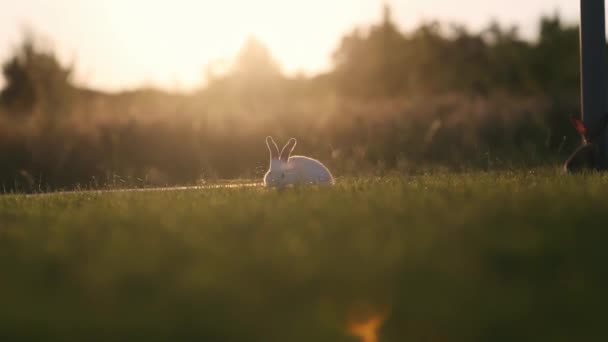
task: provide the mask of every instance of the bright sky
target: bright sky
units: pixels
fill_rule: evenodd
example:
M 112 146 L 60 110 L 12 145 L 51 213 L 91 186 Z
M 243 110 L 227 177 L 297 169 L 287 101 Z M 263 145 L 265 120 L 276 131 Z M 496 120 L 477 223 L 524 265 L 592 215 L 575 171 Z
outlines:
M 524 37 L 535 37 L 537 21 L 541 14 L 559 11 L 566 20 L 574 22 L 578 17 L 578 1 L 574 0 L 300 0 L 16 0 L 0 0 L 0 60 L 5 60 L 20 40 L 24 27 L 28 27 L 50 39 L 64 62 L 76 61 L 76 81 L 99 89 L 116 90 L 144 85 L 153 85 L 171 89 L 189 89 L 203 82 L 204 66 L 211 61 L 232 58 L 248 36 L 254 35 L 266 44 L 287 73 L 304 72 L 313 73 L 326 69 L 331 65 L 330 55 L 337 45 L 341 36 L 357 25 L 365 25 L 380 20 L 384 2 L 392 6 L 395 19 L 403 30 L 411 29 L 424 20 L 434 19 L 463 23 L 472 29 L 482 28 L 493 18 L 504 24 L 519 24 Z

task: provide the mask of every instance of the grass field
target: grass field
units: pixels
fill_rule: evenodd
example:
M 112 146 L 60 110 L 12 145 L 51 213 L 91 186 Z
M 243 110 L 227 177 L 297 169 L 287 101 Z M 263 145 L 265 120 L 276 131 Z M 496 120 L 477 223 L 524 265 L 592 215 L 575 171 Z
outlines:
M 552 169 L 525 171 L 340 179 L 333 188 L 296 188 L 279 192 L 258 187 L 139 192 L 88 192 L 36 195 L 0 195 L 0 341 L 358 341 L 349 331 L 365 329 L 365 321 L 376 319 L 380 341 L 607 341 L 608 273 L 608 175 L 565 176 Z M 373 341 L 373 328 L 368 328 L 366 341 Z

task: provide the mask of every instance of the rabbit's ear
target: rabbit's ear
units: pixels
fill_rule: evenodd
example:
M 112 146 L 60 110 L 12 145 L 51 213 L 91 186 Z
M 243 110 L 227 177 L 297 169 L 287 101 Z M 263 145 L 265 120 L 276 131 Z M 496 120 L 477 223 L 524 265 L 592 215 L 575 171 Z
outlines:
M 296 139 L 295 138 L 291 138 L 286 144 L 283 148 L 280 155 L 280 160 L 286 162 L 287 162 L 297 143 Z
M 279 152 L 278 147 L 275 142 L 271 136 L 267 136 L 266 138 L 266 142 L 268 149 L 270 153 L 270 158 L 273 159 L 279 159 Z
M 582 137 L 586 137 L 587 130 L 586 127 L 583 122 L 579 119 L 573 116 L 571 118 L 571 122 L 577 131 Z

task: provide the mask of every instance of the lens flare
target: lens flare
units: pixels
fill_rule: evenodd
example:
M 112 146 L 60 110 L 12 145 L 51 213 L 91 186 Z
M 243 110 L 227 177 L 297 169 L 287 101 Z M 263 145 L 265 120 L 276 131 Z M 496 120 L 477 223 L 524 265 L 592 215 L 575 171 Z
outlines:
M 349 318 L 348 329 L 349 334 L 359 338 L 363 342 L 378 342 L 378 333 L 380 328 L 388 316 L 386 311 L 378 311 L 363 316 L 361 315 L 351 315 L 351 320 Z

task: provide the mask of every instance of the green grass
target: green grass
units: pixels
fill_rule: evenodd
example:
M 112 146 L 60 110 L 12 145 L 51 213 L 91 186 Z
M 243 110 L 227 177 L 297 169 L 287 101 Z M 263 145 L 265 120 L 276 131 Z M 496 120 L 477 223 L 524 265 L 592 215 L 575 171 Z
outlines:
M 280 192 L 261 188 L 235 188 L 154 192 L 76 193 L 0 196 L 0 340 L 5 341 L 187 341 L 356 341 L 346 333 L 347 320 L 381 310 L 389 314 L 380 331 L 380 341 L 605 341 L 608 335 L 605 329 L 608 280 L 608 175 L 564 176 L 553 170 L 531 171 L 425 175 L 382 178 L 340 179 L 333 188 L 296 188 Z

